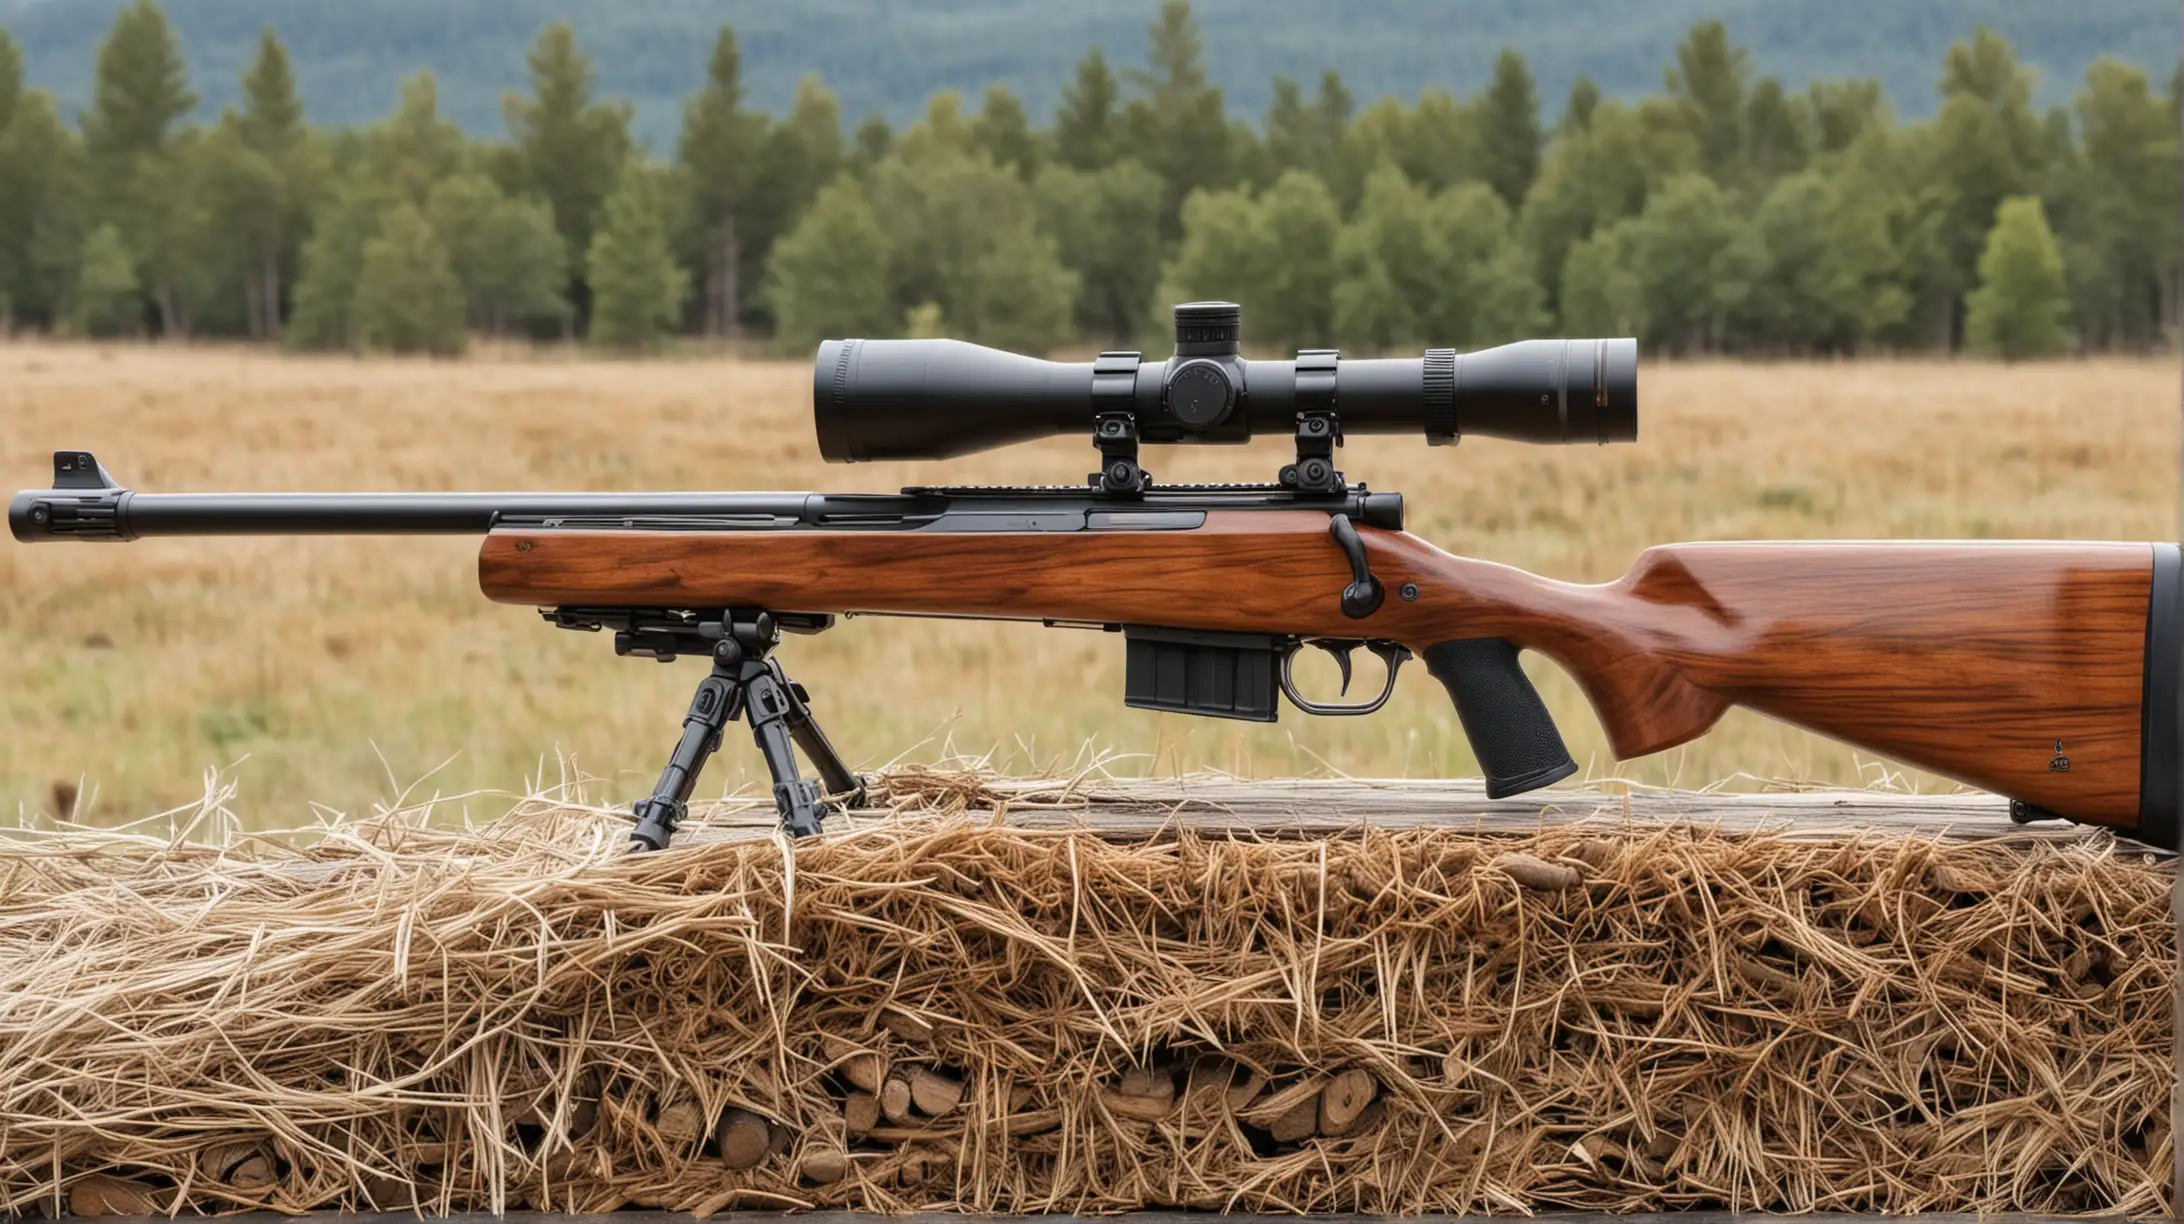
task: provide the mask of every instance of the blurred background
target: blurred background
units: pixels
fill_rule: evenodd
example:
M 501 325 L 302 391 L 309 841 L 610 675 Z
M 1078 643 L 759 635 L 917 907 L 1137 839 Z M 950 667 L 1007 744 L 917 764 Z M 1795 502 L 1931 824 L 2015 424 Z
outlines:
M 823 336 L 945 335 L 1064 356 L 1120 345 L 1167 353 L 1166 305 L 1193 297 L 1237 299 L 1258 353 L 1332 344 L 1357 355 L 1547 335 L 1638 335 L 1645 355 L 1642 441 L 1606 451 L 1364 438 L 1344 455 L 1351 476 L 1408 495 L 1413 529 L 1441 546 L 1581 582 L 1612 580 L 1648 544 L 1691 538 L 1938 537 L 2170 538 L 2175 534 L 2179 11 L 2168 2 L 1539 5 L 1389 1 L 1341 23 L 1293 0 L 1144 3 L 508 3 L 0 0 L 0 469 L 42 485 L 54 447 L 93 448 L 124 483 L 158 489 L 731 488 L 891 489 L 906 482 L 1075 482 L 1092 452 L 1062 440 L 941 465 L 823 466 L 809 426 L 809 348 Z M 0 548 L 0 804 L 114 821 L 194 799 L 208 768 L 235 780 L 246 818 L 275 824 L 422 795 L 517 790 L 585 777 L 590 797 L 622 803 L 650 786 L 696 680 L 478 598 L 469 541 L 151 541 L 122 550 Z M 1378 717 L 1244 726 L 1125 710 L 1119 641 L 1062 630 L 862 620 L 793 647 L 789 662 L 854 763 L 988 751 L 1008 767 L 1444 775 L 1475 772 L 1443 693 L 1420 673 Z M 1617 764 L 1573 684 L 1539 664 L 1541 685 L 1588 774 L 1697 784 L 1938 783 L 1742 715 L 1686 750 Z M 1162 479 L 1266 479 L 1282 446 L 1151 451 Z M 756 764 L 732 747 L 700 793 L 741 785 Z

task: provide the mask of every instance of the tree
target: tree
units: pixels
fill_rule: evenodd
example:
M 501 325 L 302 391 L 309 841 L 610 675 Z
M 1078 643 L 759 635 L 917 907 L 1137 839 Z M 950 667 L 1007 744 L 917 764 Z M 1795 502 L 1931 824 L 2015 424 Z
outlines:
M 1265 143 L 1257 177 L 1269 183 L 1288 170 L 1303 170 L 1326 179 L 1335 177 L 1337 159 L 1352 119 L 1353 105 L 1351 94 L 1333 69 L 1323 72 L 1316 97 L 1308 103 L 1294 80 L 1279 75 L 1274 82 L 1275 96 L 1267 114 Z
M 366 245 L 379 233 L 381 216 L 405 201 L 370 165 L 360 164 L 341 180 L 316 215 L 310 237 L 304 246 L 295 291 L 295 307 L 284 336 L 286 343 L 303 348 L 356 348 L 361 342 L 355 308 Z
M 1784 175 L 1796 172 L 1806 164 L 1808 153 L 1806 133 L 1811 121 L 1804 109 L 1804 100 L 1786 95 L 1778 79 L 1766 75 L 1755 85 L 1747 102 L 1743 126 L 1747 143 L 1743 156 L 1745 177 L 1755 184 L 1770 184 Z
M 1764 261 L 1746 222 L 1737 213 L 1731 196 L 1707 176 L 1686 173 L 1663 184 L 1622 236 L 1629 267 L 1645 303 L 1646 330 L 1639 335 L 1654 344 L 1687 351 L 1719 347 L 1727 320 L 1742 304 Z
M 140 298 L 133 260 L 117 230 L 109 223 L 94 230 L 84 245 L 80 270 L 77 276 L 73 323 L 80 333 L 89 336 L 134 333 L 138 328 L 137 309 Z
M 503 333 L 517 319 L 564 319 L 570 309 L 562 294 L 568 282 L 565 252 L 546 206 L 540 201 L 507 197 L 487 175 L 468 171 L 444 180 L 433 189 L 425 208 L 426 217 L 449 254 L 450 266 L 463 290 L 469 320 L 491 334 Z
M 503 99 L 504 120 L 518 154 L 517 169 L 522 187 L 547 203 L 573 259 L 589 250 L 596 214 L 616 187 L 633 146 L 629 131 L 633 113 L 628 102 L 593 102 L 594 78 L 591 60 L 577 48 L 571 27 L 559 21 L 545 28 L 527 59 L 533 94 L 529 98 L 509 92 Z
M 262 30 L 256 57 L 243 79 L 244 106 L 242 114 L 243 135 L 251 147 L 270 157 L 290 148 L 304 137 L 304 109 L 295 87 L 292 68 L 284 45 L 269 26 Z
M 463 293 L 449 262 L 448 253 L 419 209 L 405 200 L 385 213 L 379 235 L 364 243 L 354 306 L 357 334 L 362 346 L 400 353 L 457 354 L 465 345 Z
M 1136 159 L 1123 159 L 1092 173 L 1054 164 L 1043 170 L 1035 183 L 1040 229 L 1054 239 L 1063 263 L 1080 278 L 1076 318 L 1080 333 L 1122 346 L 1148 330 L 1154 321 L 1147 314 L 1158 282 L 1162 183 Z
M 82 116 L 87 146 L 95 158 L 131 160 L 163 149 L 172 125 L 195 107 L 198 98 L 190 91 L 177 40 L 156 0 L 139 0 L 118 12 L 109 33 L 99 48 L 92 106 Z
M 1335 200 L 1323 181 L 1305 172 L 1291 170 L 1255 200 L 1243 191 L 1212 191 L 1195 194 L 1185 206 L 1184 238 L 1163 277 L 1162 299 L 1173 301 L 1207 298 L 1234 300 L 1242 306 L 1248 334 L 1258 343 L 1277 350 L 1327 346 L 1333 334 L 1334 292 L 1338 274 L 1336 251 L 1342 228 Z
M 861 174 L 876 165 L 890 153 L 894 144 L 894 132 L 883 114 L 875 112 L 859 124 L 852 137 L 851 165 Z
M 231 108 L 205 143 L 200 173 L 208 213 L 221 219 L 210 236 L 224 270 L 244 291 L 248 335 L 260 340 L 276 333 L 279 310 L 278 258 L 287 234 L 288 210 L 283 175 L 272 159 L 252 147 L 240 118 Z
M 2032 74 L 2020 66 L 2007 42 L 1981 26 L 1970 42 L 1952 45 L 1945 64 L 1942 109 L 1923 134 L 1927 165 L 1921 170 L 1936 218 L 1935 257 L 1928 265 L 1922 294 L 1937 325 L 1934 340 L 1945 347 L 1955 344 L 1961 295 L 1969 288 L 1972 272 L 2002 200 L 2036 191 L 2043 147 L 2041 125 L 2031 105 Z
M 2177 115 L 2155 94 L 2142 71 L 2106 57 L 2090 67 L 2073 103 L 2078 129 L 2083 135 L 2082 157 L 2067 150 L 2049 157 L 2060 200 L 2068 205 L 2053 221 L 2062 238 L 2073 289 L 2074 312 L 2087 343 L 2138 347 L 2157 342 L 2176 318 L 2177 226 L 2179 164 Z
M 2038 198 L 2025 196 L 2008 199 L 2000 206 L 1978 262 L 1979 285 L 1967 298 L 1967 338 L 1973 350 L 2013 360 L 2050 355 L 2066 350 L 2071 340 L 2065 321 L 2069 307 L 2060 251 Z
M 1040 150 L 1021 100 L 1004 85 L 995 84 L 988 86 L 980 113 L 972 122 L 970 134 L 972 143 L 983 150 L 998 164 L 1012 169 L 1027 182 L 1036 174 L 1040 159 Z
M 654 348 L 676 319 L 688 287 L 688 275 L 676 265 L 668 240 L 654 176 L 632 171 L 606 203 L 586 257 L 586 274 L 593 293 L 592 341 L 600 346 L 630 350 Z
M 838 174 L 847 160 L 840 124 L 838 99 L 809 73 L 799 81 L 789 115 L 769 129 L 759 149 L 757 176 L 750 186 L 742 276 L 752 284 L 762 279 L 773 243 L 795 226 L 822 187 Z
M 79 140 L 61 121 L 50 94 L 34 90 L 22 95 L 11 122 L 0 130 L 0 332 L 11 330 L 17 317 L 27 317 L 57 326 L 67 318 L 69 287 L 79 272 L 81 243 L 89 209 L 83 149 Z
M 1066 338 L 1080 287 L 1049 238 L 1038 230 L 1038 212 L 1030 186 L 950 130 L 947 107 L 938 110 L 932 129 L 906 137 L 901 151 L 874 174 L 870 198 L 887 202 L 879 220 L 888 233 L 895 303 L 904 310 L 929 302 L 938 306 L 955 335 L 981 343 L 1032 349 L 1046 349 Z M 1011 259 L 1021 287 L 1005 286 Z
M 396 112 L 370 132 L 367 159 L 371 164 L 369 172 L 407 201 L 420 207 L 438 182 L 463 168 L 466 159 L 466 141 L 459 127 L 439 116 L 436 78 L 429 70 L 422 70 L 404 82 Z
M 1078 62 L 1073 82 L 1064 86 L 1052 129 L 1053 154 L 1058 163 L 1080 170 L 1092 171 L 1106 167 L 1118 154 L 1118 85 L 1101 48 L 1095 47 Z
M 1531 274 L 1530 260 L 1512 233 L 1512 214 L 1491 186 L 1467 182 L 1430 196 L 1389 164 L 1371 175 L 1359 210 L 1337 244 L 1338 283 L 1334 292 L 1334 332 L 1344 342 L 1379 351 L 1434 345 L 1487 346 L 1533 334 L 1545 323 L 1543 292 Z
M 1677 64 L 1665 73 L 1665 84 L 1683 122 L 1697 143 L 1700 169 L 1720 184 L 1734 184 L 1740 175 L 1745 142 L 1743 127 L 1745 84 L 1749 74 L 1749 53 L 1730 43 L 1724 24 L 1717 19 L 1695 23 L 1677 50 Z
M 1558 135 L 1588 129 L 1594 112 L 1602 98 L 1599 89 L 1589 76 L 1580 74 L 1571 87 L 1562 116 L 1557 125 Z
M 1814 138 L 1814 151 L 1820 153 L 1839 153 L 1848 149 L 1866 132 L 1887 127 L 1890 121 L 1878 80 L 1871 78 L 1813 83 L 1807 88 L 1805 109 L 1809 116 Z
M 740 77 L 740 54 L 732 28 L 722 26 L 708 64 L 706 86 L 684 102 L 682 129 L 675 158 L 688 189 L 688 215 L 698 228 L 704 256 L 705 284 L 704 330 L 708 336 L 731 337 L 739 334 L 742 314 L 743 216 L 766 130 L 764 117 L 743 111 Z
M 794 229 L 775 245 L 765 289 L 775 316 L 777 342 L 800 353 L 811 350 L 824 338 L 889 335 L 900 318 L 885 279 L 874 270 L 887 268 L 892 255 L 887 235 L 858 181 L 844 177 L 825 187 Z
M 323 169 L 309 132 L 285 47 L 269 27 L 261 32 L 256 58 L 243 79 L 244 104 L 235 135 L 262 166 L 251 164 L 228 147 L 218 151 L 229 162 L 221 167 L 220 174 L 255 180 L 265 194 L 249 203 L 253 222 L 246 237 L 252 266 L 240 271 L 245 284 L 249 334 L 256 338 L 276 338 L 280 329 L 284 266 L 292 266 L 299 238 L 307 227 Z M 231 193 L 239 181 L 228 176 L 222 186 Z
M 1597 336 L 1634 336 L 1650 334 L 1645 291 L 1631 265 L 1628 239 L 1636 219 L 1627 219 L 1593 233 L 1570 248 L 1562 268 L 1563 279 L 1558 291 L 1564 330 L 1578 334 Z
M 1220 90 L 1208 85 L 1200 37 L 1187 0 L 1163 0 L 1160 15 L 1150 28 L 1150 71 L 1133 71 L 1129 76 L 1136 94 L 1125 109 L 1123 125 L 1127 146 L 1139 154 L 1166 185 L 1162 232 L 1172 238 L 1180 232 L 1183 200 L 1194 190 L 1223 187 L 1234 181 L 1233 141 Z
M 1639 213 L 1653 192 L 1664 180 L 1697 167 L 1698 153 L 1695 137 L 1681 127 L 1649 123 L 1641 113 L 1614 101 L 1597 105 L 1588 126 L 1561 134 L 1544 158 L 1540 174 L 1527 196 L 1518 224 L 1519 236 L 1534 258 L 1535 278 L 1540 285 L 1559 287 L 1567 283 L 1562 264 L 1571 247 L 1599 229 Z
M 1891 235 L 1890 192 L 1852 163 L 1828 174 L 1813 168 L 1781 178 L 1755 212 L 1753 227 L 1766 259 L 1742 314 L 1750 342 L 1773 351 L 1855 353 L 1904 320 L 1911 302 L 1900 282 L 1901 258 Z
M 5 29 L 0 29 L 0 133 L 8 128 L 19 105 L 23 94 L 23 67 L 20 47 Z
M 1483 177 L 1511 209 L 1519 208 L 1539 169 L 1542 142 L 1535 85 L 1522 57 L 1514 48 L 1504 47 L 1498 55 L 1493 82 L 1477 103 Z

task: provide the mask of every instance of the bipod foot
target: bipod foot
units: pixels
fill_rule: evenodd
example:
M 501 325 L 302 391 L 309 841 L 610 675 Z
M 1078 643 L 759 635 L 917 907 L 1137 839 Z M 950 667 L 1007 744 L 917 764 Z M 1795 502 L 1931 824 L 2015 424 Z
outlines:
M 794 838 L 821 833 L 828 793 L 846 797 L 850 805 L 863 802 L 863 783 L 844 764 L 811 715 L 805 690 L 787 678 L 777 661 L 767 656 L 778 642 L 778 627 L 771 614 L 724 614 L 712 650 L 712 672 L 699 685 L 685 718 L 683 734 L 651 795 L 633 805 L 636 818 L 630 845 L 633 851 L 665 849 L 679 823 L 687 816 L 689 799 L 703 765 L 720 746 L 725 724 L 740 717 L 747 722 L 772 779 L 774 800 L 783 828 Z M 802 777 L 794 752 L 801 746 L 825 782 L 827 790 Z M 708 623 L 705 636 L 712 637 L 717 626 Z

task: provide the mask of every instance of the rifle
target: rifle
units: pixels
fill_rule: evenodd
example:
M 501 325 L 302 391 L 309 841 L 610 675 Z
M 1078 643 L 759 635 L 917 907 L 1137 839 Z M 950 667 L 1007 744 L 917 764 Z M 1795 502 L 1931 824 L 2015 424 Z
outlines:
M 1524 649 L 1542 653 L 1576 677 L 1622 759 L 1689 742 L 1737 705 L 2008 797 L 2013 818 L 2077 820 L 2170 848 L 2176 846 L 2180 561 L 2173 543 L 1953 542 L 1688 543 L 1649 548 L 1619 581 L 1580 586 L 1445 552 L 1403 530 L 1403 498 L 1350 481 L 1334 462 L 1345 434 L 1419 432 L 1438 445 L 1478 436 L 1547 444 L 1636 440 L 1637 352 L 1632 340 L 1529 340 L 1476 352 L 1362 360 L 1306 349 L 1292 361 L 1244 360 L 1236 305 L 1192 302 L 1175 308 L 1175 354 L 1164 362 L 1115 351 L 1087 363 L 1051 362 L 953 341 L 827 340 L 814 361 L 813 401 L 819 449 L 831 462 L 943 457 L 1088 428 L 1101 463 L 1081 486 L 907 488 L 895 494 L 767 493 L 155 494 L 122 489 L 90 453 L 57 452 L 53 487 L 14 496 L 9 527 L 23 542 L 243 533 L 481 533 L 480 585 L 490 600 L 535 607 L 557 628 L 608 633 L 623 657 L 710 659 L 658 785 L 634 806 L 633 848 L 666 847 L 728 722 L 746 721 L 768 768 L 782 824 L 795 837 L 820 832 L 827 810 L 861 800 L 862 782 L 841 760 L 776 655 L 784 634 L 818 633 L 846 614 L 916 615 L 1028 621 L 1121 634 L 1128 707 L 1274 722 L 1283 699 L 1312 715 L 1364 715 L 1383 708 L 1402 664 L 1416 655 L 1447 688 L 1494 799 L 1528 792 L 1577 770 L 1518 659 Z M 1288 433 L 1296 454 L 1267 485 L 1163 485 L 1140 464 L 1141 443 L 1227 443 Z M 1298 692 L 1292 662 L 1306 645 L 1330 652 L 1348 689 L 1351 655 L 1361 646 L 1387 665 L 1381 693 L 1349 704 L 1320 703 Z M 802 777 L 799 748 L 820 777 Z

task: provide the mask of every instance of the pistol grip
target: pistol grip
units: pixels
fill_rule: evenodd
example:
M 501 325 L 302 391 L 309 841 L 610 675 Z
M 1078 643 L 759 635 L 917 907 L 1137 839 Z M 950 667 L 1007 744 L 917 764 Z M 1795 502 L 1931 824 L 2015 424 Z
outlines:
M 1444 641 L 1422 652 L 1427 669 L 1447 687 L 1471 746 L 1485 776 L 1487 797 L 1499 799 L 1551 784 L 1574 773 L 1577 768 L 1535 688 L 1518 665 L 1518 648 L 1504 639 L 1487 637 Z

